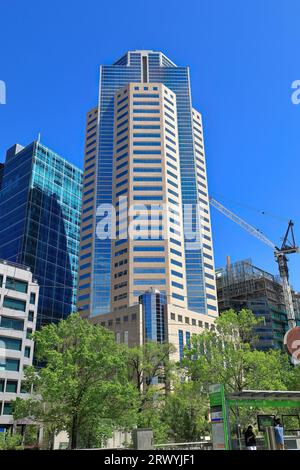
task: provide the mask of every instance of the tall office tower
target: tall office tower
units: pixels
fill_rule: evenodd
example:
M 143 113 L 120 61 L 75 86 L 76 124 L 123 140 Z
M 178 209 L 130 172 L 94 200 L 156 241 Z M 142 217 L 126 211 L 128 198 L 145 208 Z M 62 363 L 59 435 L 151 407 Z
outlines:
M 38 140 L 25 147 L 15 145 L 7 151 L 3 172 L 2 184 L 0 192 L 0 258 L 29 266 L 40 287 L 37 327 L 49 322 L 61 320 L 76 309 L 76 298 L 81 206 L 82 188 L 82 172 L 77 168 L 43 145 Z
M 190 90 L 189 71 L 188 67 L 178 67 L 160 52 L 146 51 L 128 52 L 111 66 L 101 66 L 99 100 L 98 106 L 88 113 L 86 139 L 78 303 L 83 316 L 92 318 L 111 312 L 122 312 L 138 303 L 142 293 L 154 287 L 166 296 L 166 304 L 204 316 L 208 322 L 218 316 L 212 241 L 201 114 L 192 107 Z
M 0 364 L 0 430 L 4 430 L 12 427 L 14 422 L 12 414 L 12 401 L 18 396 L 26 397 L 22 383 L 24 376 L 24 367 L 32 365 L 33 355 L 33 341 L 30 336 L 35 330 L 36 325 L 39 288 L 38 284 L 34 280 L 30 269 L 24 266 L 0 260 L 0 347 L 1 351 Z M 21 420 L 18 424 L 24 424 Z

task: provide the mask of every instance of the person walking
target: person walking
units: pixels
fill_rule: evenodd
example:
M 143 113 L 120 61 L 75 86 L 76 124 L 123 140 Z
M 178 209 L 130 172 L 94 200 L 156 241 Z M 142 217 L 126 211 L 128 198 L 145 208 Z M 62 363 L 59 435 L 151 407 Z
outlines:
M 277 450 L 284 450 L 284 429 L 280 420 L 281 419 L 276 419 L 274 428 L 275 438 Z
M 257 450 L 256 441 L 256 437 L 253 431 L 253 428 L 250 424 L 244 434 L 245 440 L 246 449 L 249 450 Z

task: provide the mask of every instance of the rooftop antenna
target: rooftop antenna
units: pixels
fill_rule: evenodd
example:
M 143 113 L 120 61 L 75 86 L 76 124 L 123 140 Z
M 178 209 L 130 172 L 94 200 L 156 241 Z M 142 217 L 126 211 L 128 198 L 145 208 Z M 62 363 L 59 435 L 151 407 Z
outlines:
M 39 131 L 37 141 L 39 144 L 41 139 L 41 134 Z

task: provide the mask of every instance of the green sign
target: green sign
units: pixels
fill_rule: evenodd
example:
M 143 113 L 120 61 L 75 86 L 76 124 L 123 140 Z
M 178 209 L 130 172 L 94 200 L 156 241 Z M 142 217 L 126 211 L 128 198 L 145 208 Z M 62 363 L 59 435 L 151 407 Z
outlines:
M 209 392 L 212 432 L 213 450 L 228 450 L 229 448 L 228 432 L 227 413 L 225 398 L 224 386 L 221 384 L 217 384 L 210 386 Z

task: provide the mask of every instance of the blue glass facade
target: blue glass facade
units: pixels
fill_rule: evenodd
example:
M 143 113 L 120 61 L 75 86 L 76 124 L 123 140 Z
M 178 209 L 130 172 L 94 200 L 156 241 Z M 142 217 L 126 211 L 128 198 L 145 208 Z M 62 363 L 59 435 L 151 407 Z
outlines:
M 164 306 L 166 303 L 166 299 L 165 295 L 158 291 L 148 291 L 139 296 L 139 302 L 143 305 L 144 325 L 144 337 L 145 341 L 153 341 L 162 343 L 162 342 L 166 341 L 166 333 L 164 313 Z
M 112 193 L 114 138 L 114 96 L 116 91 L 130 82 L 143 82 L 162 83 L 176 94 L 178 125 L 179 149 L 182 192 L 182 204 L 198 204 L 197 178 L 192 123 L 192 108 L 189 73 L 188 67 L 178 67 L 174 64 L 160 52 L 146 52 L 136 51 L 127 53 L 113 65 L 105 65 L 101 67 L 99 101 L 99 120 L 96 197 L 96 207 L 102 204 L 112 204 Z M 95 233 L 92 273 L 92 296 L 90 313 L 93 316 L 109 312 L 111 307 L 111 284 L 110 280 L 111 266 L 111 240 L 99 240 Z M 199 313 L 207 314 L 207 307 L 203 266 L 203 256 L 201 244 L 195 249 L 190 250 L 186 242 L 185 250 L 188 308 Z M 192 226 L 193 231 L 199 230 L 200 218 L 195 210 Z M 147 65 L 146 70 L 142 65 L 143 56 L 147 56 Z M 94 226 L 102 219 L 98 217 Z
M 2 184 L 0 192 L 0 258 L 23 264 L 30 267 L 40 286 L 37 326 L 64 318 L 76 309 L 76 298 L 82 188 L 82 172 L 40 143 L 36 141 L 24 148 L 13 148 L 8 151 L 3 173 Z

